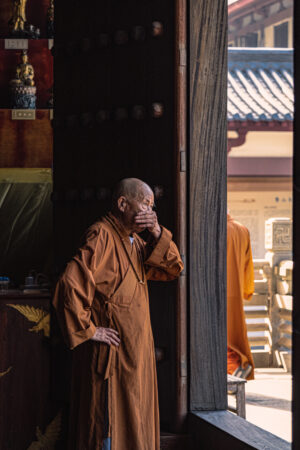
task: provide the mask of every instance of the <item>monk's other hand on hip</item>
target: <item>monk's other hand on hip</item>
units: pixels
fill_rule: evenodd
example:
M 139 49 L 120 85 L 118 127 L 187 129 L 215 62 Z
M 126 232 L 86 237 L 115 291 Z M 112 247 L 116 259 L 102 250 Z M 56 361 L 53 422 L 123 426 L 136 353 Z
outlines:
M 94 336 L 90 339 L 99 342 L 103 342 L 109 345 L 114 345 L 118 347 L 120 343 L 120 340 L 118 336 L 118 332 L 114 329 L 101 327 L 97 327 Z

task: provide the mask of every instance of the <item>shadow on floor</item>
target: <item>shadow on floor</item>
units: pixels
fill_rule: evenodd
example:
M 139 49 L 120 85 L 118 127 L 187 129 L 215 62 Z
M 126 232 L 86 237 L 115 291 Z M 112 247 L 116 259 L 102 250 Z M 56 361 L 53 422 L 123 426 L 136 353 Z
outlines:
M 260 394 L 248 393 L 246 395 L 246 404 L 251 404 L 251 405 L 267 407 L 287 411 L 291 411 L 291 401 L 284 399 L 266 396 Z

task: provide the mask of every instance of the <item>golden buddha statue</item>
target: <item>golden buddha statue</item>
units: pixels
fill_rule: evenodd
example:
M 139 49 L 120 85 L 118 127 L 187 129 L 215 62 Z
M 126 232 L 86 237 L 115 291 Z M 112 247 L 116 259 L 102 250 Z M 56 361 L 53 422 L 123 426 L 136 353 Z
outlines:
M 15 109 L 35 109 L 36 97 L 36 89 L 34 81 L 34 71 L 33 66 L 29 63 L 28 59 L 27 50 L 23 50 L 21 56 L 21 62 L 17 65 L 15 73 L 15 77 L 10 81 L 11 97 L 11 107 Z
M 39 28 L 38 28 L 33 25 L 29 24 L 26 20 L 26 14 L 25 12 L 26 8 L 27 0 L 12 0 L 13 4 L 13 12 L 12 17 L 8 23 L 11 36 L 18 38 L 37 39 L 40 37 L 40 32 Z
M 13 15 L 9 22 L 10 27 L 13 32 L 19 31 L 23 31 L 25 26 L 26 20 L 26 16 L 25 11 L 27 0 L 13 0 Z
M 16 72 L 16 79 L 20 80 L 21 84 L 28 86 L 33 86 L 35 85 L 34 80 L 34 70 L 32 65 L 28 62 L 28 58 L 27 51 L 23 49 L 21 57 L 22 61 L 21 63 L 17 65 Z

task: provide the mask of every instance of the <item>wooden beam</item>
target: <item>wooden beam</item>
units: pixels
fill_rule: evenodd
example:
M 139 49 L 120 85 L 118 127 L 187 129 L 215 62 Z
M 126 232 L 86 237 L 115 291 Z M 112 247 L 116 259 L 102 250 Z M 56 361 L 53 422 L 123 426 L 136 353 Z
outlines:
M 280 11 L 276 14 L 274 14 L 258 22 L 252 23 L 245 27 L 241 26 L 241 28 L 229 34 L 229 42 L 236 38 L 241 36 L 245 36 L 248 34 L 256 32 L 262 29 L 287 19 L 288 20 L 292 16 L 293 8 L 291 7 Z
M 253 0 L 244 0 L 243 2 L 233 3 L 230 5 L 228 7 L 229 23 L 231 23 L 237 19 L 253 12 L 257 12 L 257 5 L 253 4 Z M 260 0 L 259 6 L 260 10 L 265 7 L 274 2 L 274 0 Z
M 227 73 L 227 2 L 223 0 L 191 0 L 189 15 L 190 26 L 189 30 L 190 54 L 189 64 L 190 80 L 190 103 L 189 107 L 190 125 L 190 184 L 189 188 L 190 194 L 190 246 L 189 270 L 190 288 L 190 409 L 195 410 L 206 410 L 225 409 L 227 404 L 226 385 L 226 213 L 226 170 L 227 128 L 226 113 Z
M 175 120 L 175 131 L 176 135 L 175 142 L 176 174 L 176 238 L 181 256 L 186 263 L 187 243 L 187 184 L 186 180 L 187 136 L 187 46 L 187 15 L 186 0 L 176 0 L 175 7 L 175 89 L 176 93 L 175 104 L 176 111 Z M 186 270 L 184 270 L 179 278 L 177 287 L 176 310 L 176 410 L 174 429 L 178 432 L 183 432 L 188 410 L 187 399 L 187 371 L 187 279 Z
M 207 450 L 214 449 L 246 450 L 255 449 L 264 450 L 262 449 L 275 450 L 290 450 L 290 443 L 280 438 L 269 432 L 262 429 L 240 417 L 234 415 L 228 411 L 216 411 L 212 412 L 199 412 L 190 414 L 189 417 L 190 434 L 192 434 L 195 449 Z
M 228 123 L 228 131 L 235 131 L 240 132 L 244 129 L 244 132 L 254 131 L 271 132 L 282 132 L 293 131 L 293 121 L 282 121 L 284 122 L 274 121 L 266 122 L 260 121 L 257 122 L 253 121 L 233 121 L 229 120 Z

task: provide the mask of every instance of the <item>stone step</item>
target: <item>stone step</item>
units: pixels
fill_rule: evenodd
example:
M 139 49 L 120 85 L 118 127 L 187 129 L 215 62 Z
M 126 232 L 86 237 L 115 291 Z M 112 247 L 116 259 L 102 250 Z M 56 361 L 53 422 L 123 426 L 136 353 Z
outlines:
M 247 333 L 250 344 L 251 347 L 260 346 L 272 345 L 272 341 L 270 332 L 268 331 L 257 331 L 253 332 L 249 332 Z
M 269 318 L 247 318 L 246 320 L 247 330 L 248 332 L 253 331 L 269 331 L 271 330 L 271 326 Z
M 259 305 L 268 305 L 269 303 L 269 298 L 268 294 L 260 294 L 254 293 L 251 299 L 252 300 L 244 300 L 244 306 Z
M 255 292 L 261 294 L 267 294 L 268 292 L 268 280 L 265 278 L 260 280 L 256 280 L 254 281 L 255 287 Z
M 255 350 L 251 349 L 255 367 L 258 368 L 270 367 L 271 361 L 270 347 L 266 345 L 264 350 Z
M 263 270 L 270 267 L 270 266 L 269 262 L 265 259 L 254 259 L 253 262 L 254 270 Z
M 244 311 L 247 318 L 264 318 L 268 316 L 268 307 L 264 305 L 258 305 L 254 306 L 244 306 Z

